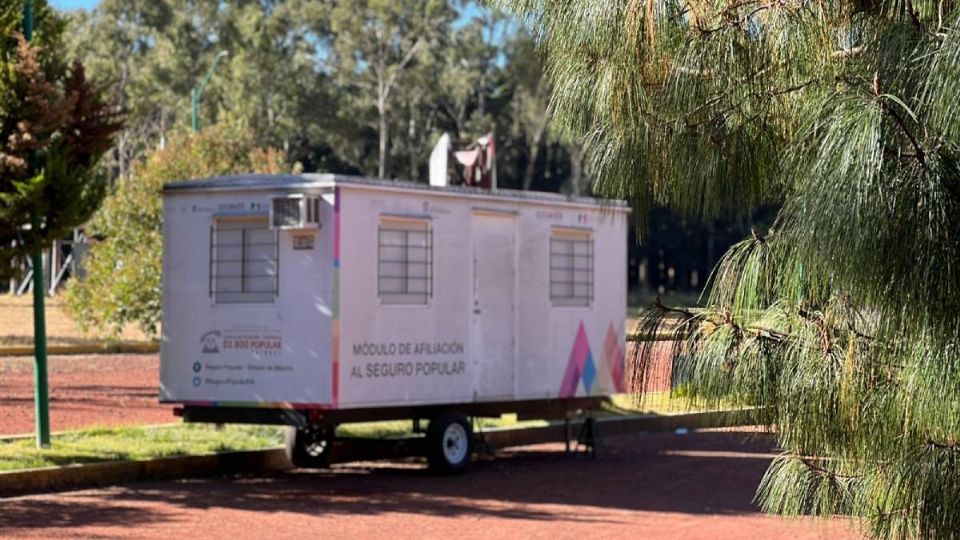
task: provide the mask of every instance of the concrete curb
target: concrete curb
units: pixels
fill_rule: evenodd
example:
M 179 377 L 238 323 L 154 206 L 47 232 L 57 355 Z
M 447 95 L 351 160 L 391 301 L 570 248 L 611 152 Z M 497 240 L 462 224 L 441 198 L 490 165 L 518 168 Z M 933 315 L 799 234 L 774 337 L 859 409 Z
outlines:
M 159 352 L 159 342 L 122 342 L 118 343 L 106 343 L 95 345 L 74 345 L 48 346 L 48 355 L 78 355 L 101 354 L 126 354 L 130 353 L 141 354 L 150 354 Z M 21 347 L 0 347 L 0 357 L 34 356 L 34 347 L 28 346 Z
M 244 473 L 278 471 L 293 468 L 281 447 L 264 450 L 233 452 L 195 456 L 182 456 L 145 460 L 108 462 L 62 466 L 0 473 L 0 498 L 53 491 L 63 491 L 112 484 L 192 478 Z
M 145 460 L 80 464 L 0 473 L 0 498 L 53 491 L 62 491 L 114 484 L 280 471 L 293 468 L 282 447 L 265 450 L 234 452 L 195 456 L 183 456 Z M 654 415 L 639 415 L 596 418 L 597 437 L 638 432 L 670 431 L 680 428 L 728 427 L 757 424 L 756 410 L 742 409 L 658 416 Z M 424 436 L 416 435 L 394 439 L 362 439 L 340 438 L 335 441 L 331 457 L 331 463 L 407 457 L 423 452 Z M 545 426 L 483 429 L 482 440 L 489 446 L 502 448 L 563 441 L 567 434 L 565 422 L 552 422 Z M 570 434 L 575 440 L 583 422 L 582 418 L 570 421 Z

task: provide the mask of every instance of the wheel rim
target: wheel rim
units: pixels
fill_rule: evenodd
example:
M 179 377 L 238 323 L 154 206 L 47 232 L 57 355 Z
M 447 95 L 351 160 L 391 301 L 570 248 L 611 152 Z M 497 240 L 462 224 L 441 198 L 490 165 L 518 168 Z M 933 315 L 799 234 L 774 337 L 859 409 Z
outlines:
M 452 423 L 446 427 L 442 439 L 443 453 L 447 462 L 451 464 L 458 464 L 466 459 L 469 445 L 468 436 L 465 428 L 460 423 Z
M 302 432 L 303 441 L 302 446 L 305 454 L 315 458 L 322 456 L 326 452 L 329 443 L 323 430 L 315 429 L 307 429 Z
M 305 453 L 314 458 L 322 456 L 326 452 L 328 444 L 326 440 L 322 440 L 307 444 L 305 448 Z

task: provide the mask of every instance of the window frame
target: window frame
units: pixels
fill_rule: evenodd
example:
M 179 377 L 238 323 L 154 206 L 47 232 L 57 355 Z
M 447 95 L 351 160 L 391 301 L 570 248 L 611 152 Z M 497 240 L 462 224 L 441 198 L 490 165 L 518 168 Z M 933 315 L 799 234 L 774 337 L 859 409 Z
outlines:
M 381 305 L 386 306 L 429 306 L 433 297 L 434 263 L 432 223 L 428 218 L 382 215 L 377 225 L 377 296 Z M 391 233 L 404 233 L 404 241 L 400 244 L 388 244 L 384 242 L 384 232 Z M 399 260 L 385 259 L 385 251 L 390 248 L 399 248 L 403 250 L 403 258 Z M 384 275 L 384 265 L 402 265 L 401 275 Z M 400 280 L 403 290 L 385 290 L 384 279 L 389 280 Z M 424 233 L 424 246 L 418 246 L 410 242 L 410 233 Z M 410 260 L 410 249 L 424 249 L 423 260 Z M 419 265 L 423 267 L 422 276 L 410 272 L 411 265 Z M 410 284 L 415 281 L 424 281 L 423 291 L 413 289 Z
M 269 216 L 263 215 L 253 216 L 215 216 L 210 227 L 208 273 L 208 294 L 213 304 L 218 306 L 229 305 L 274 305 L 279 295 L 280 281 L 280 238 L 277 230 L 270 227 Z M 254 244 L 247 242 L 247 233 L 252 230 L 259 232 L 269 232 L 272 236 L 272 242 L 256 243 L 257 247 L 272 246 L 271 258 L 261 260 L 247 259 L 247 250 Z M 250 279 L 261 279 L 272 278 L 272 287 L 268 290 L 246 290 Z M 252 274 L 248 275 L 247 271 L 251 265 L 258 262 L 268 262 L 272 269 L 272 273 L 268 270 L 265 275 Z M 221 276 L 221 265 L 225 263 L 240 263 L 240 276 Z M 221 244 L 223 232 L 241 230 L 241 242 L 232 244 Z M 237 260 L 220 259 L 221 248 L 241 248 L 241 257 Z M 222 280 L 240 279 L 240 291 L 219 290 Z M 228 299 L 220 297 L 228 295 L 236 299 Z M 231 226 L 225 227 L 228 222 Z
M 576 308 L 591 307 L 595 298 L 595 244 L 592 230 L 588 229 L 553 227 L 551 231 L 548 252 L 549 279 L 548 292 L 551 305 L 555 307 L 572 307 Z M 557 257 L 570 259 L 569 265 L 559 266 L 556 262 Z M 584 269 L 577 266 L 577 258 L 585 258 L 587 262 Z M 559 243 L 569 244 L 569 250 L 563 251 L 556 249 Z M 577 253 L 577 245 L 585 246 L 585 253 Z M 586 295 L 577 295 L 578 288 L 586 288 Z M 558 287 L 570 290 L 569 294 L 557 292 Z M 559 280 L 565 274 L 569 275 L 569 279 L 564 281 Z M 579 275 L 584 275 L 584 279 L 579 279 Z

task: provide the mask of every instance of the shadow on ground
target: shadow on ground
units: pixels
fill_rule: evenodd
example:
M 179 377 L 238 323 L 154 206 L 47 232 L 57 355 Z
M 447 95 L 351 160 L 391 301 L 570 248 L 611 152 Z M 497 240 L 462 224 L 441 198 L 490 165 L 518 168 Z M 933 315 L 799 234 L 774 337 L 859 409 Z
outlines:
M 696 514 L 753 514 L 759 512 L 752 501 L 757 485 L 770 462 L 774 446 L 771 438 L 748 433 L 711 431 L 679 435 L 671 433 L 625 435 L 604 439 L 599 459 L 564 454 L 560 444 L 535 446 L 478 459 L 467 474 L 454 477 L 432 476 L 418 460 L 345 464 L 324 471 L 300 470 L 265 476 L 127 485 L 97 491 L 0 500 L 0 532 L 42 526 L 55 527 L 130 523 L 134 511 L 136 523 L 165 520 L 163 511 L 135 511 L 133 507 L 206 509 L 217 507 L 266 513 L 291 512 L 316 516 L 400 513 L 452 516 L 494 516 L 529 520 L 582 521 L 575 507 L 599 507 L 627 511 L 648 511 Z

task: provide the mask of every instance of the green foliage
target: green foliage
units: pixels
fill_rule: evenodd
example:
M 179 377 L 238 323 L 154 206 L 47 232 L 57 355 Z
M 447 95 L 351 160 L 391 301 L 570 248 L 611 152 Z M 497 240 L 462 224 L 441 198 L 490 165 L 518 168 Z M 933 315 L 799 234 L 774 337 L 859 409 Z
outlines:
M 0 25 L 10 31 L 0 42 L 0 277 L 20 269 L 13 261 L 37 251 L 88 219 L 99 205 L 105 193 L 106 179 L 96 167 L 100 157 L 112 146 L 114 133 L 121 128 L 116 111 L 104 101 L 95 86 L 87 80 L 83 66 L 79 62 L 67 67 L 58 43 L 63 24 L 43 2 L 38 5 L 36 43 L 28 43 L 21 34 L 14 32 L 15 22 L 22 24 L 23 2 L 9 0 L 0 3 Z
M 30 439 L 14 439 L 0 442 L 0 471 L 8 471 L 109 461 L 154 459 L 158 458 L 188 455 L 204 455 L 218 452 L 256 450 L 279 447 L 282 443 L 282 430 L 272 426 L 247 426 L 229 425 L 219 429 L 213 425 L 193 424 L 181 424 L 172 426 L 150 427 L 96 428 L 54 435 L 52 449 L 37 449 Z
M 390 154 L 390 118 L 398 87 L 432 50 L 437 51 L 445 45 L 439 40 L 444 38 L 454 14 L 446 0 L 359 0 L 347 3 L 335 3 L 330 12 L 329 22 L 332 33 L 332 58 L 339 80 L 346 85 L 360 90 L 357 96 L 368 104 L 372 103 L 377 115 L 376 129 L 379 136 L 377 177 L 386 177 Z
M 528 34 L 504 14 L 464 0 L 423 0 L 344 2 L 282 0 L 209 3 L 180 0 L 101 0 L 93 10 L 67 13 L 68 30 L 63 37 L 70 51 L 82 59 L 92 77 L 108 82 L 107 93 L 129 112 L 129 123 L 104 161 L 111 179 L 128 175 L 131 165 L 166 138 L 171 130 L 190 126 L 190 94 L 220 50 L 228 52 L 203 93 L 200 124 L 227 123 L 248 129 L 259 146 L 280 148 L 305 170 L 425 180 L 430 151 L 443 131 L 464 143 L 494 130 L 499 154 L 498 176 L 502 186 L 550 190 L 587 188 L 577 139 L 560 139 L 551 128 L 547 104 L 549 91 Z M 574 172 L 580 181 L 565 187 L 568 171 Z
M 766 511 L 790 514 L 847 514 L 859 517 L 872 535 L 882 538 L 960 538 L 960 335 L 956 315 L 960 302 L 960 129 L 960 70 L 960 9 L 953 3 L 928 1 L 732 1 L 627 0 L 610 2 L 516 0 L 503 2 L 521 14 L 540 40 L 554 87 L 553 105 L 566 128 L 587 138 L 600 192 L 630 198 L 642 216 L 654 204 L 668 205 L 698 217 L 749 211 L 762 201 L 783 203 L 775 227 L 734 246 L 715 269 L 706 309 L 686 310 L 659 305 L 644 319 L 642 333 L 673 332 L 678 339 L 675 380 L 705 404 L 722 400 L 764 407 L 765 420 L 777 427 L 783 454 L 768 471 L 757 497 Z
M 131 176 L 121 180 L 89 225 L 87 234 L 95 239 L 86 258 L 84 277 L 71 282 L 66 292 L 68 309 L 81 326 L 117 334 L 128 324 L 138 324 L 145 333 L 156 336 L 160 322 L 160 293 L 162 238 L 162 187 L 165 182 L 245 172 L 277 173 L 286 171 L 285 156 L 277 150 L 257 147 L 248 131 L 217 125 L 194 135 L 180 135 L 169 140 L 165 148 L 156 150 L 135 166 Z

